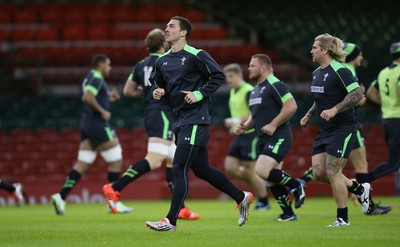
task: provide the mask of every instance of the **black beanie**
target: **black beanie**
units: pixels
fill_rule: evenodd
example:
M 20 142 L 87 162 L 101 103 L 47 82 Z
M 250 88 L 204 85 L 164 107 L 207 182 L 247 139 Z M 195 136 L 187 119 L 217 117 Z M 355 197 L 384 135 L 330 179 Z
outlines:
M 357 45 L 349 42 L 344 44 L 344 48 L 343 49 L 347 54 L 345 61 L 347 63 L 354 60 L 361 52 L 361 48 Z

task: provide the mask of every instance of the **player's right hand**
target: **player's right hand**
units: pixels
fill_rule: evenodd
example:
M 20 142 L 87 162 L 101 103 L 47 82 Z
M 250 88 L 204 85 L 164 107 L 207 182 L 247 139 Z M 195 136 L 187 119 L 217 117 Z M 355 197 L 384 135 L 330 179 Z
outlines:
M 246 127 L 243 123 L 239 123 L 241 124 L 237 125 L 234 131 L 235 136 L 236 135 L 240 135 L 242 134 L 246 131 Z
M 154 90 L 153 93 L 153 98 L 157 100 L 160 100 L 163 95 L 165 95 L 165 90 L 161 88 L 158 88 Z
M 104 111 L 102 114 L 102 118 L 107 121 L 111 118 L 111 113 L 108 111 Z
M 300 121 L 301 126 L 304 128 L 308 127 L 309 121 L 310 123 L 310 118 L 308 116 L 304 116 Z

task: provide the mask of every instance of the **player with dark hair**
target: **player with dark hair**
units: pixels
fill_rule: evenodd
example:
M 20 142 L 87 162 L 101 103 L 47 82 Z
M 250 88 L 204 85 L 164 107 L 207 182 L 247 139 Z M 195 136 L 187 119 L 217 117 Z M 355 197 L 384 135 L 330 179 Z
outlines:
M 107 184 L 103 188 L 110 209 L 113 213 L 117 213 L 117 206 L 114 202 L 115 196 L 119 197 L 121 191 L 129 184 L 148 172 L 159 168 L 165 159 L 167 161 L 166 170 L 166 179 L 171 192 L 173 191 L 174 185 L 172 170 L 172 161 L 176 147 L 172 141 L 173 137 L 172 128 L 172 114 L 169 106 L 162 100 L 154 100 L 152 94 L 151 90 L 152 85 L 149 80 L 156 61 L 165 52 L 168 45 L 166 42 L 164 31 L 158 29 L 151 30 L 145 39 L 145 43 L 150 55 L 135 65 L 124 87 L 124 95 L 128 97 L 139 97 L 144 95 L 145 99 L 145 126 L 148 136 L 148 151 L 145 158 L 130 166 L 120 179 L 111 184 Z M 183 204 L 178 217 L 182 219 L 193 220 L 199 219 L 199 215 L 192 212 L 187 208 Z
M 313 81 L 311 87 L 311 91 L 314 97 L 314 104 L 300 122 L 303 127 L 307 127 L 312 116 L 318 114 L 320 127 L 314 142 L 312 153 L 312 165 L 314 175 L 317 181 L 323 182 L 331 185 L 333 192 L 337 207 L 337 216 L 335 221 L 328 226 L 335 227 L 346 226 L 350 225 L 348 218 L 347 197 L 348 191 L 357 195 L 362 206 L 362 212 L 365 213 L 369 210 L 370 200 L 370 183 L 365 183 L 361 184 L 355 181 L 349 179 L 342 174 L 342 170 L 353 147 L 356 139 L 357 128 L 353 107 L 359 103 L 363 96 L 358 83 L 350 72 L 342 63 L 345 59 L 346 54 L 342 49 L 343 43 L 340 39 L 329 34 L 321 34 L 315 38 L 311 51 L 313 61 L 321 65 L 313 73 Z
M 96 54 L 92 60 L 92 69 L 87 75 L 82 83 L 83 93 L 82 99 L 84 103 L 83 109 L 83 113 L 80 124 L 80 134 L 81 142 L 79 148 L 77 161 L 69 173 L 60 192 L 51 196 L 57 215 L 65 215 L 65 201 L 68 195 L 79 181 L 81 177 L 95 160 L 99 151 L 102 157 L 108 165 L 108 180 L 111 184 L 119 178 L 122 165 L 122 150 L 118 139 L 109 122 L 111 115 L 109 111 L 109 101 L 114 102 L 120 98 L 119 94 L 115 88 L 109 91 L 107 83 L 105 79 L 109 74 L 111 70 L 111 63 L 109 58 L 103 54 Z M 118 213 L 127 213 L 133 210 L 125 206 L 120 202 L 116 202 Z
M 194 174 L 230 196 L 237 202 L 240 214 L 238 225 L 242 226 L 247 219 L 250 205 L 254 196 L 249 192 L 244 192 L 239 189 L 221 172 L 209 164 L 207 145 L 209 137 L 209 126 L 211 122 L 210 109 L 210 96 L 225 82 L 225 77 L 220 67 L 207 52 L 193 48 L 187 44 L 192 28 L 189 20 L 175 15 L 169 22 L 165 30 L 166 40 L 171 44 L 172 48 L 157 60 L 153 74 L 150 81 L 155 85 L 153 97 L 158 100 L 165 97 L 172 111 L 174 121 L 173 121 L 177 147 L 173 162 L 173 170 L 175 185 L 172 196 L 170 210 L 166 217 L 156 222 L 147 221 L 146 226 L 158 231 L 175 231 L 178 215 L 188 191 L 188 176 L 189 168 L 193 170 Z
M 371 85 L 368 90 L 367 95 L 369 99 L 377 104 L 380 104 L 383 117 L 383 128 L 384 130 L 386 143 L 388 147 L 388 157 L 386 162 L 380 164 L 376 167 L 368 174 L 369 178 L 369 181 L 373 181 L 377 179 L 399 170 L 400 166 L 400 42 L 391 44 L 390 50 L 393 60 L 391 65 L 385 68 L 379 73 L 378 77 Z
M 232 177 L 245 182 L 251 186 L 254 190 L 255 194 L 258 198 L 255 209 L 269 209 L 270 207 L 268 200 L 266 187 L 263 180 L 255 173 L 255 166 L 257 157 L 256 146 L 257 148 L 258 137 L 254 128 L 252 128 L 241 135 L 236 136 L 230 145 L 228 153 L 225 159 L 225 171 Z M 229 64 L 223 68 L 226 78 L 227 85 L 230 89 L 229 108 L 231 114 L 230 118 L 225 119 L 225 126 L 229 129 L 231 134 L 234 134 L 235 129 L 240 123 L 245 121 L 250 115 L 250 109 L 248 105 L 250 94 L 254 87 L 250 84 L 244 81 L 242 69 L 239 64 Z
M 25 201 L 23 191 L 23 187 L 21 183 L 7 183 L 0 179 L 0 189 L 4 190 L 11 194 L 14 199 L 15 199 L 16 203 L 18 206 L 22 206 L 23 205 Z
M 305 195 L 303 185 L 298 181 L 287 174 L 282 169 L 282 160 L 289 151 L 293 142 L 293 138 L 289 120 L 293 116 L 297 109 L 297 105 L 292 95 L 285 84 L 273 75 L 272 63 L 269 57 L 264 54 L 257 54 L 252 56 L 249 66 L 249 78 L 258 82 L 250 95 L 249 104 L 251 110 L 251 114 L 245 122 L 240 124 L 236 130 L 236 134 L 242 134 L 249 129 L 254 127 L 258 135 L 259 139 L 257 147 L 257 152 L 258 156 L 255 169 L 257 174 L 263 179 L 269 182 L 271 191 L 277 201 L 283 212 L 276 220 L 279 221 L 296 221 L 297 217 L 293 211 L 289 199 L 289 193 L 292 193 L 295 198 L 295 208 L 300 208 L 305 199 Z M 290 190 L 288 193 L 287 186 Z

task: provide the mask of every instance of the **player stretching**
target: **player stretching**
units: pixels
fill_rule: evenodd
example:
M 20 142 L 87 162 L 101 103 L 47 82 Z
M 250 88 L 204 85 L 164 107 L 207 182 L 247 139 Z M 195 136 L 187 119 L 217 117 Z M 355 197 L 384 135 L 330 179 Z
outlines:
M 172 161 L 175 151 L 176 146 L 172 141 L 173 137 L 172 128 L 172 114 L 168 105 L 165 104 L 165 99 L 161 100 L 154 100 L 152 94 L 151 90 L 152 85 L 149 80 L 149 78 L 153 70 L 156 60 L 165 52 L 168 45 L 166 42 L 164 32 L 159 29 L 153 29 L 146 37 L 145 42 L 147 49 L 150 53 L 150 55 L 135 65 L 128 79 L 124 88 L 124 95 L 130 97 L 139 97 L 144 95 L 145 99 L 145 126 L 148 136 L 148 152 L 145 158 L 130 166 L 123 176 L 112 184 L 106 184 L 103 188 L 110 209 L 113 213 L 117 213 L 117 206 L 114 202 L 119 196 L 121 191 L 130 183 L 134 181 L 144 174 L 161 166 L 164 160 L 167 160 L 166 171 L 166 179 L 171 192 L 173 191 L 174 185 L 172 170 Z M 198 219 L 199 215 L 192 212 L 187 208 L 183 204 L 178 217 L 181 219 L 194 220 Z
M 257 132 L 259 139 L 257 150 L 258 157 L 255 168 L 256 172 L 260 177 L 269 182 L 271 191 L 277 201 L 283 212 L 276 220 L 279 221 L 295 221 L 297 218 L 291 207 L 288 194 L 293 193 L 295 200 L 295 208 L 299 208 L 304 202 L 305 196 L 303 184 L 291 177 L 282 170 L 281 162 L 290 149 L 293 142 L 293 138 L 289 122 L 289 120 L 297 110 L 297 105 L 292 95 L 288 90 L 285 84 L 273 75 L 272 63 L 269 57 L 264 54 L 257 54 L 252 56 L 249 67 L 249 78 L 258 82 L 250 95 L 249 104 L 251 111 L 251 116 L 243 123 L 237 127 L 236 133 L 241 134 L 254 127 Z M 285 188 L 289 186 L 290 192 Z
M 323 34 L 316 37 L 312 46 L 311 52 L 313 60 L 321 66 L 313 72 L 313 79 L 311 88 L 314 98 L 314 104 L 300 122 L 303 127 L 307 127 L 312 116 L 315 115 L 319 116 L 319 123 L 320 127 L 314 142 L 312 153 L 312 162 L 313 172 L 317 181 L 323 182 L 331 185 L 336 203 L 337 207 L 337 215 L 336 220 L 328 226 L 335 227 L 350 225 L 348 218 L 347 197 L 348 191 L 357 195 L 362 203 L 362 212 L 365 213 L 369 210 L 370 184 L 366 183 L 361 184 L 355 181 L 349 179 L 342 174 L 342 170 L 346 163 L 350 153 L 353 148 L 357 133 L 355 116 L 352 108 L 357 105 L 362 98 L 362 91 L 349 70 L 340 63 L 345 61 L 346 52 L 342 51 L 343 43 L 341 40 L 328 34 Z
M 172 196 L 170 210 L 166 217 L 156 222 L 147 221 L 146 226 L 158 231 L 175 231 L 179 210 L 183 204 L 188 191 L 188 174 L 190 167 L 196 176 L 205 180 L 218 189 L 232 197 L 238 204 L 240 216 L 237 225 L 242 226 L 247 219 L 250 205 L 254 196 L 249 192 L 244 192 L 239 189 L 221 172 L 209 164 L 207 145 L 209 137 L 209 126 L 211 121 L 210 110 L 210 96 L 225 82 L 225 77 L 221 69 L 207 52 L 193 48 L 186 43 L 191 33 L 192 27 L 190 21 L 185 18 L 177 16 L 170 19 L 165 31 L 166 39 L 172 46 L 171 50 L 157 60 L 155 69 L 151 79 L 157 88 L 152 92 L 155 99 L 167 98 L 167 104 L 171 107 L 174 121 L 174 129 L 177 147 L 173 162 L 173 170 L 175 185 Z
M 87 171 L 89 167 L 96 159 L 97 151 L 99 151 L 102 157 L 108 165 L 108 182 L 114 182 L 119 178 L 122 165 L 122 150 L 118 140 L 109 122 L 111 115 L 109 111 L 109 102 L 117 101 L 120 97 L 115 88 L 109 91 L 105 79 L 109 74 L 111 70 L 110 60 L 105 54 L 97 54 L 92 59 L 92 69 L 87 75 L 82 84 L 84 108 L 80 126 L 80 133 L 81 141 L 78 154 L 78 160 L 69 173 L 64 184 L 59 193 L 53 194 L 51 197 L 57 215 L 65 215 L 65 201 L 69 193 L 76 185 L 79 181 L 82 175 Z M 116 202 L 118 213 L 126 213 L 133 210 L 125 206 L 120 202 Z
M 368 98 L 374 102 L 381 105 L 381 110 L 383 114 L 383 128 L 384 130 L 386 143 L 388 147 L 388 156 L 387 161 L 374 168 L 369 174 L 369 180 L 373 181 L 377 179 L 399 170 L 400 166 L 400 89 L 400 41 L 391 45 L 390 50 L 393 60 L 392 64 L 381 71 L 378 76 L 377 80 L 374 81 L 369 88 L 367 94 Z
M 258 139 L 257 134 L 253 127 L 241 135 L 235 137 L 229 148 L 228 154 L 225 159 L 225 171 L 232 177 L 243 181 L 252 186 L 258 199 L 255 209 L 269 209 L 270 207 L 268 202 L 267 191 L 265 187 L 264 182 L 255 172 L 255 160 L 257 159 L 256 148 Z M 250 110 L 248 104 L 250 93 L 253 89 L 253 86 L 244 81 L 242 70 L 239 64 L 228 64 L 224 69 L 227 84 L 230 89 L 229 108 L 232 117 L 225 119 L 225 126 L 230 129 L 230 133 L 233 134 L 236 126 L 245 121 L 250 116 Z

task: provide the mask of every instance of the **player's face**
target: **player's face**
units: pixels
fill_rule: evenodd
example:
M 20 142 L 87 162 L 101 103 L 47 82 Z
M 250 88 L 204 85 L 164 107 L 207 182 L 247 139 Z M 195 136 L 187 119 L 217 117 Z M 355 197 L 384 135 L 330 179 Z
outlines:
M 258 59 L 256 58 L 252 58 L 250 62 L 248 70 L 249 72 L 249 76 L 250 80 L 254 80 L 256 81 L 260 78 L 261 74 L 261 65 Z
M 236 85 L 239 80 L 239 75 L 233 72 L 230 71 L 225 73 L 226 78 L 226 82 L 229 88 L 233 88 L 237 86 L 238 85 Z
M 183 37 L 185 37 L 186 31 L 180 29 L 179 21 L 177 20 L 169 20 L 171 21 L 167 24 L 167 28 L 165 29 L 165 33 L 166 41 L 170 43 L 173 43 L 179 40 Z
M 322 46 L 321 48 L 320 43 L 319 41 L 315 41 L 313 45 L 312 46 L 311 52 L 310 50 L 312 56 L 313 62 L 317 62 L 318 63 L 320 61 L 324 54 L 323 51 Z
M 101 70 L 104 77 L 108 77 L 111 71 L 111 63 L 110 59 L 107 59 L 106 61 L 100 64 L 100 70 Z
M 364 59 L 362 53 L 361 53 L 356 57 L 355 61 L 355 65 L 358 67 L 362 66 L 361 65 L 362 60 Z

